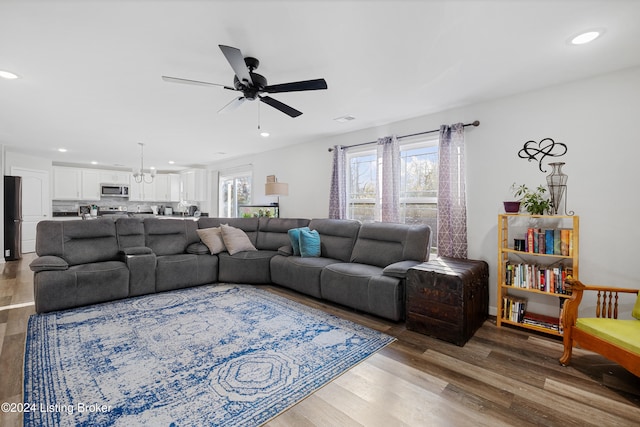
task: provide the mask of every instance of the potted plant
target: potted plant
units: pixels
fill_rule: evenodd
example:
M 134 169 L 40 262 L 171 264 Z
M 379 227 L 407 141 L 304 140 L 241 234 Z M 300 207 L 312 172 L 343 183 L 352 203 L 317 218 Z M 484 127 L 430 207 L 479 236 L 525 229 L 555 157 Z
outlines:
M 551 204 L 549 199 L 545 197 L 546 189 L 544 186 L 540 185 L 533 191 L 528 190 L 528 188 L 524 185 L 520 188 L 524 190 L 521 201 L 524 207 L 529 214 L 536 215 L 543 215 L 551 210 Z
M 519 212 L 522 199 L 528 190 L 528 188 L 524 185 L 519 186 L 514 182 L 510 188 L 510 194 L 512 194 L 515 200 L 507 201 L 503 201 L 504 208 L 506 213 L 517 213 Z

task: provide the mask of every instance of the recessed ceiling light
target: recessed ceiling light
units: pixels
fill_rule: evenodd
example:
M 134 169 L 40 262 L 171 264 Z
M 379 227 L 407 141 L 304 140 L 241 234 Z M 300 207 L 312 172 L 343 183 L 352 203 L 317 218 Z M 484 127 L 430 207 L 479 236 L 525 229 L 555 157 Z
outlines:
M 58 151 L 62 153 L 69 151 L 65 148 L 59 148 Z
M 589 43 L 593 41 L 603 34 L 603 30 L 589 30 L 591 31 L 584 32 L 575 36 L 571 38 L 570 43 L 574 45 L 581 45 Z
M 172 165 L 175 164 L 175 161 L 172 161 L 172 160 L 167 163 Z
M 261 132 L 260 135 L 261 136 L 265 138 L 270 136 L 269 132 Z
M 0 77 L 7 79 L 15 79 L 19 78 L 19 76 L 11 72 L 4 70 L 0 70 Z
M 90 163 L 93 165 L 97 165 L 99 163 L 96 161 L 91 161 Z

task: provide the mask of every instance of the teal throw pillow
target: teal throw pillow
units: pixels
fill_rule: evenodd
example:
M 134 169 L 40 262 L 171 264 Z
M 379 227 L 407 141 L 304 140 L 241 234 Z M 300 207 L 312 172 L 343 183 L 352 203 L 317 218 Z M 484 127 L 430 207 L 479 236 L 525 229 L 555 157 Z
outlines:
M 319 233 L 315 230 L 306 230 L 302 229 L 299 234 L 300 246 L 299 244 L 300 253 L 301 257 L 319 257 L 321 254 L 320 237 Z
M 304 230 L 309 231 L 309 227 L 302 227 L 300 228 L 296 228 L 288 230 L 288 233 L 291 244 L 293 251 L 293 255 L 296 256 L 300 256 L 300 230 Z

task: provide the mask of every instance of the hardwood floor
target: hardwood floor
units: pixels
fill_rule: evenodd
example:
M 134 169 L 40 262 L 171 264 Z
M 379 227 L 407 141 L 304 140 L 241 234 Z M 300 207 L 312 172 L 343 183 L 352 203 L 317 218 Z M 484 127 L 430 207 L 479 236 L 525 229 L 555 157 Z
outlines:
M 293 426 L 530 426 L 640 426 L 640 379 L 595 353 L 575 349 L 572 366 L 563 367 L 557 362 L 563 350 L 560 340 L 535 335 L 513 328 L 496 328 L 494 321 L 489 320 L 463 348 L 407 330 L 404 325 L 361 314 L 276 287 L 267 286 L 271 292 L 387 333 L 396 337 L 396 341 L 266 424 L 270 427 Z M 33 312 L 33 275 L 27 266 L 34 256 L 28 253 L 22 260 L 6 262 L 0 277 L 0 402 L 22 402 L 22 377 L 24 344 L 27 320 Z M 22 414 L 0 412 L 0 426 L 21 426 Z

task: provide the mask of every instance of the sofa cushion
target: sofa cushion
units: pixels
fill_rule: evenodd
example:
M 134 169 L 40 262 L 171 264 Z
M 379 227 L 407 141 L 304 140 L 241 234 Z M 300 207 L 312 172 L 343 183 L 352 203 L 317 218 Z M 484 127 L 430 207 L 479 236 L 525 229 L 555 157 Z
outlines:
M 59 257 L 55 256 L 43 256 L 37 258 L 30 263 L 30 269 L 34 272 L 44 271 L 49 270 L 59 270 L 57 271 L 66 270 L 69 268 L 69 264 L 63 259 Z
M 326 265 L 342 262 L 339 260 L 321 257 L 304 258 L 296 256 L 289 256 L 277 255 L 272 258 L 270 263 L 271 273 L 271 281 L 277 284 L 317 298 L 321 298 L 320 285 L 320 276 L 323 269 Z
M 220 225 L 223 242 L 230 256 L 243 251 L 255 251 L 257 250 L 248 237 L 246 233 L 242 230 L 225 224 Z
M 217 282 L 218 258 L 209 255 L 179 254 L 177 255 L 158 256 L 156 262 L 156 292 L 164 291 Z
M 319 257 L 321 253 L 321 241 L 320 236 L 317 230 L 310 230 L 300 229 L 299 234 L 299 251 L 301 257 Z
M 640 340 L 637 339 L 640 335 L 640 320 L 625 320 L 605 318 L 577 318 L 575 328 L 582 330 L 603 340 L 614 344 L 636 354 L 640 355 Z
M 199 241 L 196 231 L 197 225 L 194 221 L 177 219 L 146 218 L 143 220 L 145 231 L 145 245 L 151 248 L 156 255 L 160 256 L 169 255 L 184 254 L 187 247 L 191 244 Z
M 254 251 L 244 251 L 231 255 L 227 252 L 223 252 L 218 255 L 219 261 L 219 271 L 218 276 L 220 282 L 227 283 L 262 284 L 266 284 L 271 283 L 270 264 L 270 259 L 278 253 L 275 251 L 258 250 Z
M 118 244 L 120 250 L 131 247 L 141 247 L 145 246 L 145 239 L 144 226 L 141 218 L 137 218 L 123 217 L 125 218 L 120 218 L 115 221 Z
M 226 249 L 222 236 L 222 232 L 220 227 L 213 227 L 209 228 L 195 230 L 202 241 L 208 248 L 211 254 L 218 254 Z
M 275 218 L 259 217 L 259 229 L 255 246 L 259 250 L 277 250 L 283 246 L 291 244 L 287 230 L 307 226 L 310 220 L 306 219 L 286 218 Z
M 401 279 L 383 275 L 383 268 L 366 264 L 346 263 L 337 263 L 329 265 L 323 269 L 321 276 L 321 294 L 324 299 L 395 321 L 401 320 L 404 315 L 404 285 Z
M 300 228 L 295 228 L 288 230 L 288 236 L 290 240 L 290 244 L 292 248 L 292 253 L 296 256 L 300 256 L 300 234 L 301 230 L 309 231 L 309 227 L 298 227 Z
M 321 237 L 321 257 L 338 260 L 345 262 L 349 262 L 352 250 L 359 232 L 360 226 L 360 222 L 355 220 L 327 219 L 312 219 L 309 224 L 309 228 L 318 231 Z
M 129 270 L 123 262 L 117 261 L 106 261 L 108 262 L 89 263 L 73 266 L 64 271 L 42 271 L 34 274 L 34 282 L 35 310 L 39 313 L 70 308 L 103 302 L 111 301 L 129 296 Z
M 430 227 L 425 225 L 412 225 L 389 223 L 367 223 L 362 225 L 350 259 L 351 262 L 367 264 L 385 267 L 390 264 L 404 260 L 425 261 L 428 254 L 430 239 Z
M 89 221 L 41 221 L 37 225 L 36 253 L 40 256 L 51 255 L 63 258 L 70 266 L 98 262 L 117 260 L 119 250 L 116 235 L 116 229 L 114 221 L 110 219 L 97 219 Z

